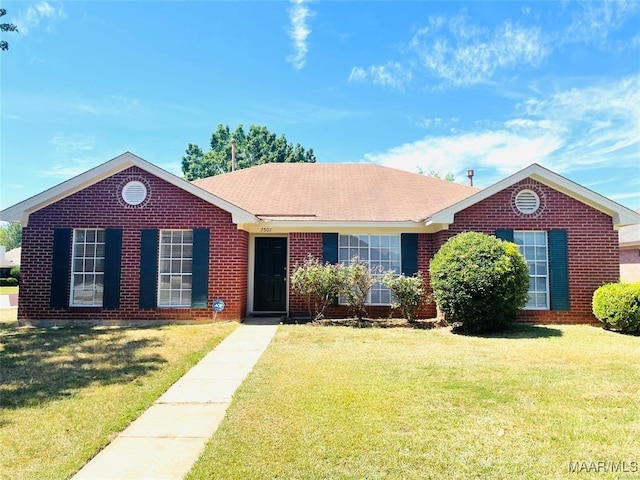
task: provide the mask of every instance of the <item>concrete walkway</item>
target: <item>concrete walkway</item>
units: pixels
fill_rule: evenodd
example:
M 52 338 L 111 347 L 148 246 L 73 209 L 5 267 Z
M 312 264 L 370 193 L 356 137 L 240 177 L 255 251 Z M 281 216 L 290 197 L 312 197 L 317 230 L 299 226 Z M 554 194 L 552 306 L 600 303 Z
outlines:
M 256 363 L 270 342 L 278 327 L 279 318 L 253 318 L 247 320 L 165 392 L 156 402 L 75 475 L 72 480 L 160 479 L 175 480 L 182 479 L 203 451 L 206 443 L 218 427 L 224 416 L 233 394 Z

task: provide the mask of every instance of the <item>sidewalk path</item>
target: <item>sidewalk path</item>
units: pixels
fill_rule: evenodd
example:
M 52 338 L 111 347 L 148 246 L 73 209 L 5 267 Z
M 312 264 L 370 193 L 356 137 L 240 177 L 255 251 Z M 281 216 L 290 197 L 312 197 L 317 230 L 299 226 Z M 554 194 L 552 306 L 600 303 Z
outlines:
M 206 443 L 219 426 L 233 395 L 269 344 L 278 327 L 279 318 L 253 318 L 247 320 L 165 392 L 156 402 L 75 475 L 72 480 L 97 480 L 134 479 L 173 480 L 182 479 L 203 451 Z

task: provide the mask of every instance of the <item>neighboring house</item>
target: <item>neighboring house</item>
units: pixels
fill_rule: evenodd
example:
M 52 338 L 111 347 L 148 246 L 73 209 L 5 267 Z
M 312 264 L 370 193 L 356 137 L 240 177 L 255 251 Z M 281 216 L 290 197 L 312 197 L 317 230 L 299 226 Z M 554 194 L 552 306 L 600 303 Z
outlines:
M 0 278 L 5 278 L 9 277 L 11 270 L 15 267 L 20 267 L 20 253 L 21 249 L 20 247 L 7 251 L 5 246 L 0 245 Z
M 640 282 L 640 224 L 633 225 L 622 227 L 619 232 L 620 260 L 620 279 L 625 282 Z
M 310 254 L 329 262 L 348 261 L 356 254 L 363 260 L 409 274 L 420 271 L 427 275 L 430 258 L 451 236 L 464 231 L 479 231 L 517 242 L 531 267 L 531 300 L 521 319 L 539 322 L 592 322 L 591 297 L 598 285 L 619 279 L 618 227 L 640 222 L 639 214 L 535 164 L 483 190 L 371 164 L 267 164 L 189 183 L 128 152 L 95 168 L 1 212 L 1 220 L 23 223 L 22 283 L 18 315 L 20 323 L 155 320 L 207 321 L 213 317 L 212 302 L 220 297 L 227 305 L 217 319 L 237 319 L 250 314 L 280 313 L 306 315 L 304 300 L 289 289 L 288 274 Z M 370 294 L 370 316 L 388 316 L 390 292 L 378 285 Z M 424 317 L 435 317 L 436 305 L 427 305 L 420 314 Z M 335 305 L 328 313 L 334 316 L 347 313 L 344 305 Z

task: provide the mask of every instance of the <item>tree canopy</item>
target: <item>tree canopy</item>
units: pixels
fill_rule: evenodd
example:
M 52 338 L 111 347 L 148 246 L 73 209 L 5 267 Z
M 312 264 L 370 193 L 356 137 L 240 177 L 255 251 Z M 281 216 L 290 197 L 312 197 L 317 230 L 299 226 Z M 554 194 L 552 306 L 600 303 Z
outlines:
M 266 126 L 251 125 L 247 133 L 240 123 L 232 133 L 227 125 L 219 124 L 216 130 L 211 134 L 210 149 L 205 152 L 196 144 L 189 143 L 182 159 L 182 169 L 185 179 L 189 181 L 229 172 L 231 171 L 231 139 L 236 140 L 236 170 L 266 163 L 277 162 L 284 163 L 299 162 L 314 163 L 316 159 L 312 148 L 306 149 L 298 143 L 294 144 L 288 142 L 284 134 L 278 136 L 274 133 L 270 132 Z
M 5 246 L 7 250 L 11 250 L 17 247 L 21 246 L 22 236 L 22 228 L 20 224 L 16 223 L 0 223 L 0 245 Z
M 14 25 L 9 23 L 0 23 L 0 32 L 18 32 L 18 28 Z M 0 40 L 0 50 L 5 51 L 9 49 L 9 45 L 7 41 L 3 40 Z M 7 12 L 5 8 L 0 8 L 0 17 L 4 16 Z

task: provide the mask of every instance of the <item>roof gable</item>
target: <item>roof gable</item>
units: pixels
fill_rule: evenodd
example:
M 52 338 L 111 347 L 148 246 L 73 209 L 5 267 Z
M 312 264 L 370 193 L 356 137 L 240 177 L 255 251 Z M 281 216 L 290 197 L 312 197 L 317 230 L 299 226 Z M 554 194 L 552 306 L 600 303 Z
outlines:
M 231 213 L 234 223 L 253 223 L 257 221 L 255 217 L 241 208 L 170 173 L 129 152 L 126 152 L 98 166 L 27 199 L 0 212 L 0 218 L 4 221 L 19 222 L 26 226 L 30 214 L 56 202 L 100 181 L 124 170 L 132 166 L 136 166 L 163 180 L 180 188 L 222 209 Z
M 537 164 L 533 164 L 524 169 L 467 198 L 460 201 L 426 218 L 425 223 L 430 230 L 435 231 L 444 228 L 453 223 L 455 214 L 525 179 L 530 178 L 558 191 L 612 217 L 615 230 L 625 225 L 640 223 L 640 215 L 632 210 L 591 190 L 545 168 Z

